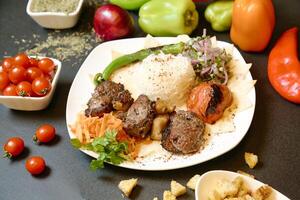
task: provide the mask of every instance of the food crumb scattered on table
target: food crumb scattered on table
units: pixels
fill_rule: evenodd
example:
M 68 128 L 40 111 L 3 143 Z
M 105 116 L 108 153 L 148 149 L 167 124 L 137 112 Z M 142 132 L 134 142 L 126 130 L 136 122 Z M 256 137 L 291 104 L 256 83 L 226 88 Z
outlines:
M 252 153 L 246 152 L 245 152 L 244 156 L 246 164 L 252 169 L 255 167 L 258 162 L 258 156 Z
M 171 184 L 171 193 L 175 196 L 177 197 L 182 195 L 186 193 L 186 187 L 177 182 L 173 180 L 172 179 L 170 186 Z
M 126 197 L 129 197 L 133 189 L 137 184 L 138 180 L 137 178 L 131 178 L 133 179 L 124 180 L 120 181 L 119 185 L 118 186 L 120 190 L 124 193 Z
M 201 176 L 198 174 L 194 175 L 187 183 L 187 187 L 193 190 L 195 190 L 196 186 L 197 183 Z
M 167 190 L 165 192 L 164 190 L 163 196 L 163 200 L 176 200 L 176 196 L 171 193 L 171 191 Z

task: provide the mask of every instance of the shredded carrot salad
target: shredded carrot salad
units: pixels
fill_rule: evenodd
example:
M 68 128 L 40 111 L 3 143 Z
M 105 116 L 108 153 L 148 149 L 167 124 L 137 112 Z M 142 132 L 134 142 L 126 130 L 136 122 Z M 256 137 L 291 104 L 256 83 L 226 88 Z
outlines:
M 72 125 L 70 125 L 70 129 L 74 134 L 77 139 L 83 144 L 87 144 L 92 142 L 95 138 L 104 136 L 105 132 L 108 130 L 113 130 L 117 131 L 117 134 L 116 139 L 121 142 L 127 142 L 128 146 L 128 150 L 132 159 L 135 159 L 138 155 L 139 148 L 138 147 L 137 142 L 140 143 L 136 139 L 127 135 L 123 128 L 123 124 L 122 120 L 119 119 L 114 116 L 110 113 L 106 114 L 102 117 L 101 118 L 97 117 L 86 117 L 83 113 L 79 113 L 77 117 L 76 122 Z

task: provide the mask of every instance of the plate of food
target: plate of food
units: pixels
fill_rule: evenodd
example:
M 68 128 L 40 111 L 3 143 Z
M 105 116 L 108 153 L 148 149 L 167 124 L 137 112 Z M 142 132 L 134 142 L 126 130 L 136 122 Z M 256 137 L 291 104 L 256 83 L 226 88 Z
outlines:
M 204 36 L 193 38 L 184 35 L 176 37 L 151 37 L 124 39 L 102 43 L 93 50 L 86 59 L 79 70 L 72 84 L 68 98 L 66 112 L 66 120 L 72 145 L 96 159 L 91 162 L 91 169 L 101 168 L 105 162 L 132 169 L 141 170 L 168 170 L 186 167 L 198 164 L 214 158 L 223 154 L 234 148 L 242 139 L 249 129 L 254 113 L 256 96 L 253 79 L 249 70 L 252 65 L 246 63 L 239 51 L 230 43 L 219 41 L 214 37 Z

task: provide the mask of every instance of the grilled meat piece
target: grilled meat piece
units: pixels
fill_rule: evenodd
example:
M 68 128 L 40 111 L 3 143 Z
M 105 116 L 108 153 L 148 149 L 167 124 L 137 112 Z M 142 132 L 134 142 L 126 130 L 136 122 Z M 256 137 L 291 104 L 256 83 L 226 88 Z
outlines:
M 162 147 L 171 152 L 178 153 L 188 154 L 189 153 L 197 152 L 200 148 L 203 142 L 203 134 L 205 129 L 205 125 L 203 121 L 197 117 L 194 113 L 188 111 L 184 111 L 180 110 L 180 111 L 172 113 L 170 117 L 170 122 L 167 128 L 164 130 L 162 138 Z
M 221 118 L 226 108 L 230 106 L 232 102 L 232 96 L 231 92 L 227 86 L 219 84 L 209 83 L 201 83 L 191 91 L 187 104 L 188 110 L 189 110 L 197 114 L 197 116 L 201 118 L 204 122 L 212 124 L 216 122 L 217 120 Z
M 133 98 L 131 96 L 130 92 L 127 90 L 125 90 L 123 85 L 119 83 L 115 83 L 111 81 L 104 81 L 97 86 L 94 91 L 91 98 L 87 103 L 88 107 L 85 111 L 85 115 L 94 117 L 95 116 L 102 117 L 104 113 L 108 113 L 114 110 L 121 111 L 127 111 L 130 106 L 133 102 Z
M 150 101 L 148 97 L 145 95 L 140 95 L 128 110 L 124 124 L 124 128 L 127 134 L 137 137 L 144 138 L 151 128 L 155 115 L 155 103 Z

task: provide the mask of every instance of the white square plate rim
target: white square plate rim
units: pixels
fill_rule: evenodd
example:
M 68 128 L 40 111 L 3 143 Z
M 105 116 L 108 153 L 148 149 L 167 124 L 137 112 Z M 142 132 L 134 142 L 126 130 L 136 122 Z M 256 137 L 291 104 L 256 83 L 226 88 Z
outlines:
M 96 73 L 100 72 L 112 61 L 111 54 L 112 50 L 129 53 L 137 51 L 143 48 L 145 37 L 139 38 L 132 38 L 116 40 L 102 43 L 93 49 L 81 66 L 76 75 L 71 86 L 68 97 L 66 111 L 66 120 L 68 131 L 70 138 L 74 138 L 74 136 L 70 129 L 69 125 L 74 123 L 77 115 L 82 109 L 89 99 L 94 88 L 91 77 Z M 183 160 L 179 159 L 169 163 L 167 162 L 147 163 L 126 162 L 116 166 L 132 169 L 147 171 L 158 171 L 178 169 L 199 164 L 217 157 L 229 151 L 238 145 L 244 137 L 250 127 L 254 114 L 256 98 L 255 90 L 254 86 L 248 94 L 248 96 L 254 106 L 248 109 L 236 114 L 234 120 L 243 123 L 243 125 L 237 125 L 235 131 L 230 133 L 224 133 L 216 135 L 212 137 L 212 141 L 217 143 L 211 147 L 212 151 L 206 148 L 200 152 L 192 155 L 187 159 Z M 154 37 L 162 44 L 168 44 L 177 42 L 176 37 Z M 235 59 L 237 58 L 242 61 L 245 62 L 239 51 L 234 47 L 233 53 Z M 97 159 L 97 154 L 93 152 L 85 150 L 80 150 L 83 152 Z M 223 41 L 218 41 L 218 45 L 222 46 L 233 45 Z M 247 80 L 253 80 L 250 70 L 246 77 Z M 225 141 L 229 138 L 233 140 L 230 142 L 225 142 L 224 145 L 219 145 L 220 141 Z M 85 95 L 85 98 L 80 98 Z

